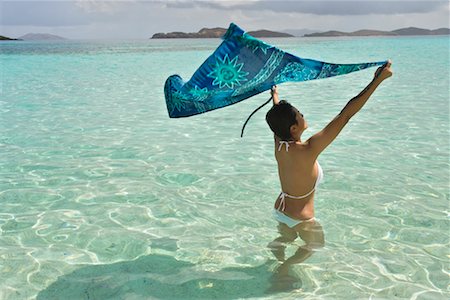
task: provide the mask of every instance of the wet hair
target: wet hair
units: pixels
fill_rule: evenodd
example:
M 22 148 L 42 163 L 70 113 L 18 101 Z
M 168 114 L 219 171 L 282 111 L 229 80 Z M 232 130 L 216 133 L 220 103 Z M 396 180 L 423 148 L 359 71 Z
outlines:
M 292 138 L 290 131 L 290 126 L 297 124 L 296 115 L 297 111 L 291 104 L 284 100 L 281 100 L 278 104 L 273 106 L 266 114 L 266 121 L 271 129 L 274 133 L 278 137 L 283 140 L 291 140 Z

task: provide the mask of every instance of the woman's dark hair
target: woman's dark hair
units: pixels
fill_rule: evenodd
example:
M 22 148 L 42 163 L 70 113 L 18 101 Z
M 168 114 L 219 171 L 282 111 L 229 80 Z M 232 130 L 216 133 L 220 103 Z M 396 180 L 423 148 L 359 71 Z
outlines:
M 297 124 L 296 115 L 296 110 L 291 104 L 284 100 L 281 100 L 278 104 L 273 106 L 266 114 L 266 121 L 271 129 L 274 133 L 278 137 L 283 140 L 290 140 L 292 139 L 290 131 L 290 126 Z

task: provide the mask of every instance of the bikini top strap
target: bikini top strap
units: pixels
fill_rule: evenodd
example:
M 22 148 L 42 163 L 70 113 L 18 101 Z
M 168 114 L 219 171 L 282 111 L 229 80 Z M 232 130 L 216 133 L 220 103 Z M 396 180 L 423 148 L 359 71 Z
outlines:
M 294 143 L 294 141 L 279 141 L 279 144 L 278 151 L 281 151 L 283 145 L 287 146 L 286 147 L 286 152 L 288 152 L 289 146 L 290 143 Z

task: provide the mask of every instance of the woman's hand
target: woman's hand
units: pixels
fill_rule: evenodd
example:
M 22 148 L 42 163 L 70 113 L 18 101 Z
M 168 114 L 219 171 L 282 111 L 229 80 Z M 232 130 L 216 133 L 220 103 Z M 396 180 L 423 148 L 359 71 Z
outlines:
M 271 91 L 271 95 L 274 96 L 274 94 L 278 94 L 277 86 L 275 84 L 273 87 L 272 85 Z
M 381 67 L 379 67 L 375 73 L 374 78 L 379 80 L 382 81 L 392 76 L 393 73 L 390 67 L 391 67 L 391 60 L 387 60 L 389 61 L 384 65 Z
M 271 91 L 270 91 L 273 102 L 273 105 L 277 105 L 279 102 L 278 92 L 277 87 L 275 84 L 273 87 L 272 85 Z

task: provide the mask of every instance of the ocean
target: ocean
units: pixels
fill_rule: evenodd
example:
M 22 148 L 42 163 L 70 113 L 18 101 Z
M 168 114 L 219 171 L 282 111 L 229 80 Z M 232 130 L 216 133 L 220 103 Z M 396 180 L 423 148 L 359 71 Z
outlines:
M 188 118 L 169 119 L 163 93 L 164 81 L 170 75 L 179 73 L 186 81 L 220 43 L 220 39 L 116 41 L 0 42 L 0 299 L 446 299 L 450 298 L 449 279 L 449 187 L 450 181 L 449 36 L 426 37 L 314 38 L 265 39 L 269 43 L 298 56 L 338 63 L 354 63 L 392 59 L 394 76 L 382 84 L 359 114 L 354 117 L 333 144 L 319 157 L 326 179 L 315 194 L 316 215 L 325 233 L 325 246 L 304 261 L 290 266 L 288 278 L 277 278 L 278 262 L 267 245 L 277 237 L 277 222 L 271 216 L 274 202 L 280 191 L 274 156 L 273 137 L 264 119 L 268 107 L 257 113 L 248 124 L 244 137 L 240 138 L 241 127 L 249 114 L 271 96 L 264 93 L 232 106 Z M 301 110 L 309 124 L 304 139 L 320 130 L 355 96 L 371 81 L 374 72 L 373 68 L 343 76 L 301 83 L 286 83 L 279 87 L 280 98 L 288 100 Z M 299 239 L 286 247 L 286 257 L 293 256 L 304 243 Z

